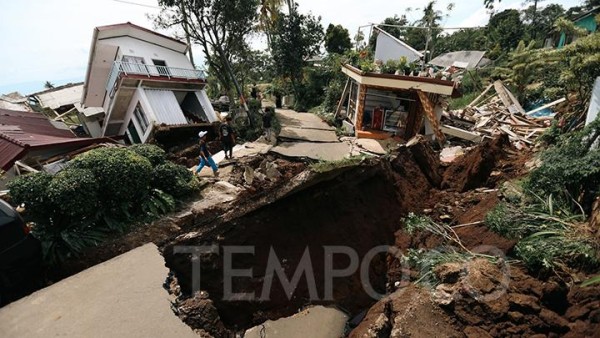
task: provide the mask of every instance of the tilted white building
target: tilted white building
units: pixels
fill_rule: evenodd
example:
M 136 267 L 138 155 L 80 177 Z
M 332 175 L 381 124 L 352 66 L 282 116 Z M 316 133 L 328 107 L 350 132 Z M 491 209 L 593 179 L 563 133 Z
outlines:
M 82 98 L 85 123 L 93 137 L 125 135 L 131 143 L 143 143 L 149 138 L 155 125 L 177 125 L 215 122 L 218 118 L 204 90 L 206 79 L 203 71 L 195 69 L 186 55 L 189 47 L 186 43 L 127 22 L 127 23 L 96 27 L 94 30 Z

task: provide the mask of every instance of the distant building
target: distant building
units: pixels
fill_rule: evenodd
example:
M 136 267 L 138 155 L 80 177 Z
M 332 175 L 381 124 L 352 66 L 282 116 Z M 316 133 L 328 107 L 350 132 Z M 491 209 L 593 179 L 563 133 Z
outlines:
M 87 136 L 91 135 L 85 128 L 84 121 L 79 117 L 79 113 L 77 109 L 80 105 L 83 88 L 83 82 L 78 83 L 71 83 L 61 86 L 34 93 L 28 96 L 28 104 L 36 111 L 42 113 L 49 119 L 54 122 L 60 122 L 78 132 L 78 136 Z
M 0 95 L 0 109 L 18 110 L 23 111 L 33 111 L 29 105 L 27 101 L 28 101 L 27 97 L 23 96 L 18 92 L 12 92 L 12 93 Z
M 80 110 L 85 119 L 86 128 L 90 131 L 92 136 L 104 136 L 125 135 L 127 140 L 132 143 L 143 143 L 151 136 L 155 125 L 167 125 L 171 126 L 202 123 L 209 123 L 219 120 L 205 92 L 206 81 L 204 72 L 193 67 L 186 54 L 190 47 L 183 42 L 130 23 L 95 27 L 93 36 L 88 65 L 82 97 L 83 104 Z
M 598 27 L 595 16 L 600 13 L 600 7 L 596 7 L 573 18 L 572 21 L 574 22 L 575 26 L 586 29 L 588 32 L 592 33 L 597 31 Z M 546 39 L 544 46 L 547 48 L 553 48 L 551 47 L 561 48 L 570 43 L 576 40 L 576 37 L 570 35 L 563 31 L 561 32 L 550 32 Z

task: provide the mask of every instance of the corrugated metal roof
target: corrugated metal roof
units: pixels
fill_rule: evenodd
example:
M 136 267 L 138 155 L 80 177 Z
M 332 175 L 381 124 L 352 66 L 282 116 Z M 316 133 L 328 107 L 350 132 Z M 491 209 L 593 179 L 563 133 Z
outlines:
M 0 109 L 0 167 L 5 170 L 11 167 L 15 161 L 25 156 L 28 151 L 34 149 L 58 147 L 70 146 L 74 147 L 85 146 L 99 142 L 112 142 L 107 138 L 77 138 L 69 131 L 56 129 L 42 114 Z
M 431 60 L 429 63 L 441 67 L 449 67 L 453 65 L 456 61 L 468 63 L 467 69 L 473 69 L 477 67 L 481 61 L 486 51 L 458 51 L 456 52 L 450 52 L 439 56 Z
M 19 126 L 25 133 L 33 133 L 52 136 L 74 138 L 75 136 L 69 130 L 62 130 L 55 128 L 45 116 L 39 113 L 35 113 L 22 111 L 9 110 L 0 108 L 0 125 L 8 125 Z

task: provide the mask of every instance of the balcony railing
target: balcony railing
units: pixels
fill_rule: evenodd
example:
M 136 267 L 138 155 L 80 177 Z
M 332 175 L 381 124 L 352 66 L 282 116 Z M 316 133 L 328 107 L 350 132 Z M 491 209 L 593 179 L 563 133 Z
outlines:
M 142 75 L 150 78 L 155 77 L 163 77 L 181 79 L 197 79 L 204 80 L 206 77 L 204 70 L 178 68 L 172 67 L 134 63 L 115 61 L 113 64 L 110 75 L 107 82 L 106 89 L 112 96 L 117 80 L 121 74 L 126 75 Z

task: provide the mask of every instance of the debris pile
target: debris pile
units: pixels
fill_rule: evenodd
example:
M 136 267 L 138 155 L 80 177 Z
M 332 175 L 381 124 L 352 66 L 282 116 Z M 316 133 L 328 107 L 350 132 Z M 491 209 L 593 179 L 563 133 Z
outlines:
M 542 134 L 550 125 L 551 116 L 543 117 L 531 117 L 538 109 L 526 113 L 514 95 L 499 80 L 494 83 L 488 86 L 485 91 L 464 109 L 450 112 L 445 115 L 442 128 L 443 132 L 449 135 L 478 143 L 485 138 L 500 134 L 507 134 L 515 147 L 520 150 L 532 147 L 536 138 Z M 487 95 L 492 87 L 495 88 L 495 94 Z M 559 100 L 554 103 L 560 103 L 565 100 Z

